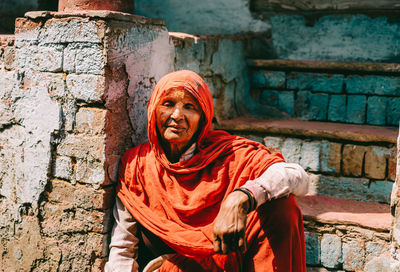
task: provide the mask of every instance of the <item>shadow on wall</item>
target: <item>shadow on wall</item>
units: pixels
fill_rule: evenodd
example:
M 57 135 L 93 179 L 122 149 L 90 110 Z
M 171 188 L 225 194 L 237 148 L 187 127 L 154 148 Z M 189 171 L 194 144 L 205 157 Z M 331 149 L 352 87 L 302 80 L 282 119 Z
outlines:
M 23 17 L 26 12 L 30 11 L 41 10 L 56 11 L 58 8 L 58 0 L 15 0 L 5 1 L 5 0 L 0 2 L 0 34 L 13 34 L 14 32 L 15 19 L 18 17 Z

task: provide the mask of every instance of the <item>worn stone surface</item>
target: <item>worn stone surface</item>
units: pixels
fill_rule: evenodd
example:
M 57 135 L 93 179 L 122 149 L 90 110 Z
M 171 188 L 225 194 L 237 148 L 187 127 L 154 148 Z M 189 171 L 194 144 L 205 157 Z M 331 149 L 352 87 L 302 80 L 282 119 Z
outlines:
M 275 71 L 254 71 L 251 75 L 251 81 L 252 87 L 257 88 L 281 88 L 285 87 L 286 77 L 285 72 Z
M 300 163 L 302 142 L 300 139 L 290 138 L 284 141 L 282 146 L 281 148 L 281 152 L 284 157 L 286 162 L 293 163 Z
M 348 95 L 347 98 L 346 116 L 346 121 L 351 123 L 362 124 L 365 122 L 366 104 L 367 101 L 366 96 L 360 95 Z
M 329 99 L 329 95 L 327 94 L 312 94 L 311 96 L 309 112 L 310 120 L 324 121 L 327 120 L 328 107 Z
M 336 235 L 330 234 L 325 234 L 322 236 L 321 243 L 321 262 L 324 267 L 331 268 L 338 268 L 341 261 L 342 255 L 342 251 L 341 238 Z
M 341 169 L 341 151 L 342 145 L 339 143 L 332 142 L 324 140 L 321 144 L 320 163 L 322 173 L 323 172 L 340 173 Z
M 328 119 L 329 121 L 338 122 L 346 122 L 346 113 L 344 110 L 346 107 L 346 96 L 342 95 L 332 95 L 330 98 L 328 109 Z
M 356 176 L 358 177 L 362 175 L 362 170 L 365 152 L 367 151 L 367 148 L 363 146 L 353 145 L 344 145 L 343 149 L 343 153 L 342 157 L 343 161 L 343 173 L 347 176 Z
M 337 75 L 314 73 L 297 73 L 293 72 L 288 74 L 287 79 L 287 89 L 298 89 L 303 90 L 316 91 L 330 93 L 341 93 L 343 84 L 343 75 Z
M 361 271 L 364 265 L 365 253 L 365 245 L 363 241 L 361 240 L 351 240 L 343 243 L 343 249 L 342 247 L 343 255 L 342 257 L 343 261 L 343 268 L 347 271 Z
M 365 173 L 366 177 L 367 177 L 375 179 L 384 179 L 386 175 L 387 161 L 388 156 L 389 158 L 390 151 L 389 149 L 381 147 L 369 147 L 366 152 L 365 155 L 365 164 L 364 169 L 365 167 Z
M 368 124 L 377 125 L 382 125 L 386 124 L 386 110 L 387 98 L 385 97 L 373 96 L 369 96 L 367 102 L 367 122 Z
M 81 100 L 87 103 L 102 102 L 103 100 L 103 96 L 105 92 L 105 79 L 103 76 L 89 75 L 85 75 L 69 74 L 66 79 L 66 84 L 68 89 L 75 99 Z
M 301 153 L 300 164 L 305 170 L 312 171 L 319 171 L 320 169 L 320 162 L 319 157 L 320 159 L 321 146 L 321 142 L 316 141 L 310 142 L 306 141 L 302 143 Z
M 320 240 L 321 240 L 320 236 L 316 233 L 305 232 L 305 237 L 306 257 L 306 261 L 307 265 L 316 265 L 316 266 L 321 264 L 321 253 Z
M 264 139 L 264 143 L 266 147 L 267 147 L 273 152 L 281 152 L 281 150 L 283 142 L 284 139 L 279 137 L 265 137 Z

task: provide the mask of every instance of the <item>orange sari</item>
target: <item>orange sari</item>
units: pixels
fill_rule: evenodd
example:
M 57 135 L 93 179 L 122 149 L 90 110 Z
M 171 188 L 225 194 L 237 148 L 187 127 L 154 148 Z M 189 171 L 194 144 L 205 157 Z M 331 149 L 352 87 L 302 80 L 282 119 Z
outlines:
M 119 173 L 118 197 L 141 225 L 157 236 L 178 253 L 176 257 L 164 264 L 159 271 L 246 271 L 243 262 L 247 256 L 236 253 L 226 255 L 215 254 L 213 250 L 213 225 L 221 204 L 228 194 L 248 181 L 258 177 L 273 163 L 284 161 L 280 153 L 271 153 L 264 145 L 221 131 L 210 131 L 213 114 L 213 101 L 208 87 L 196 73 L 189 71 L 178 71 L 164 76 L 157 84 L 148 105 L 148 134 L 149 142 L 128 150 L 123 157 Z M 181 88 L 190 92 L 198 101 L 203 111 L 205 121 L 197 141 L 197 153 L 189 160 L 176 163 L 169 162 L 160 145 L 155 124 L 155 107 L 164 93 L 171 88 Z M 296 270 L 274 270 L 279 252 L 273 252 L 271 238 L 263 237 L 270 253 L 260 259 L 265 261 L 270 258 L 270 267 L 266 271 L 305 271 L 304 238 L 301 216 L 294 198 L 275 201 L 281 205 L 265 204 L 271 213 L 284 213 L 295 221 L 296 234 L 286 233 L 289 237 L 281 237 L 282 240 L 290 240 L 290 246 L 284 246 L 284 262 L 289 261 L 291 267 L 300 267 Z M 256 238 L 268 229 L 258 209 L 248 215 L 246 238 L 250 244 L 257 240 Z M 289 206 L 293 208 L 282 210 L 279 206 Z M 292 248 L 294 236 L 296 247 Z M 252 247 L 247 251 L 251 252 L 256 247 Z M 246 262 L 253 263 L 254 258 Z M 282 244 L 278 239 L 278 247 Z

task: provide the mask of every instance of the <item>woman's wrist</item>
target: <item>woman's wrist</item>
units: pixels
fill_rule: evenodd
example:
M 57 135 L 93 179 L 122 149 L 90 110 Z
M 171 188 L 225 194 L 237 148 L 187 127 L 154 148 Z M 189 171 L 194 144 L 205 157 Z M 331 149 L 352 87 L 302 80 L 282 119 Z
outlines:
M 247 200 L 245 203 L 247 204 L 246 207 L 244 207 L 247 213 L 251 212 L 252 211 L 257 207 L 257 203 L 255 198 L 252 193 L 252 192 L 245 188 L 241 187 L 237 188 L 232 192 L 241 192 L 241 193 L 246 195 L 247 196 Z

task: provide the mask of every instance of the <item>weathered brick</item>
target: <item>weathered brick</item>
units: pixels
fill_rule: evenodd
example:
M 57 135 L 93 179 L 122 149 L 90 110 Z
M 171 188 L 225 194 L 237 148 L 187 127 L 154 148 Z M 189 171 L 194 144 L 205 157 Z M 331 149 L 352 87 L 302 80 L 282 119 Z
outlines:
M 338 268 L 341 262 L 342 253 L 341 249 L 342 247 L 341 242 L 341 238 L 336 235 L 330 234 L 325 234 L 322 236 L 321 243 L 321 262 L 324 267 L 331 268 Z
M 307 142 L 307 141 L 302 143 L 301 152 L 300 165 L 306 170 L 315 171 L 319 171 L 320 169 L 320 158 L 321 142 L 314 141 L 312 142 Z
M 18 47 L 21 42 L 27 41 L 32 42 L 33 42 L 37 41 L 39 36 L 41 25 L 42 23 L 37 21 L 33 21 L 26 18 L 17 18 L 15 21 L 15 43 Z
M 388 179 L 394 181 L 396 178 L 397 159 L 397 152 L 396 148 L 391 148 L 388 161 Z
M 105 59 L 103 55 L 103 51 L 100 45 L 94 44 L 88 44 L 72 43 L 67 46 L 64 51 L 63 68 L 64 72 L 82 74 L 80 73 L 99 75 L 104 75 Z
M 399 125 L 400 115 L 400 98 L 396 97 L 392 98 L 391 98 L 387 105 L 387 124 L 390 125 L 398 126 Z
M 318 93 L 316 94 L 312 94 L 311 97 L 309 112 L 310 120 L 314 120 L 323 121 L 327 119 L 329 96 L 328 94 L 322 94 Z
M 92 162 L 83 159 L 79 159 L 77 160 L 76 169 L 76 175 L 75 177 L 77 182 L 91 184 L 95 186 L 97 188 L 104 183 L 105 179 L 105 175 L 104 166 L 102 163 Z
M 361 176 L 362 174 L 362 169 L 364 157 L 364 155 L 367 150 L 367 148 L 363 146 L 353 145 L 344 145 L 342 158 L 343 162 L 343 172 L 345 176 Z
M 67 76 L 66 81 L 68 89 L 71 93 L 76 99 L 81 100 L 88 103 L 99 102 L 103 102 L 103 97 L 105 90 L 105 79 L 103 76 L 87 75 L 81 75 L 71 74 Z
M 287 89 L 297 89 L 302 90 L 317 91 L 331 93 L 341 93 L 343 84 L 343 75 L 338 75 L 315 73 L 299 73 L 295 72 L 297 73 L 292 73 L 288 74 L 287 83 Z
M 261 92 L 260 99 L 261 103 L 269 106 L 278 108 L 279 106 L 279 92 L 275 90 L 264 90 Z
M 335 177 L 329 176 L 322 176 L 316 176 L 312 182 L 315 193 L 319 195 L 363 201 L 373 202 L 390 203 L 390 195 L 392 188 L 393 183 L 389 182 L 381 181 L 371 182 L 367 179 L 363 178 Z
M 44 72 L 46 73 L 39 72 L 41 73 L 35 73 L 32 80 L 32 85 L 35 85 L 40 86 L 46 88 L 51 98 L 60 100 L 66 97 L 65 79 L 63 74 L 49 73 Z
M 321 144 L 320 162 L 321 170 L 322 172 L 335 173 L 340 173 L 341 169 L 341 152 L 342 144 L 333 142 L 331 142 L 324 140 Z
M 76 184 L 77 188 L 73 193 L 73 201 L 75 207 L 80 208 L 87 210 L 97 209 L 98 210 L 104 210 L 111 209 L 114 203 L 115 197 L 115 191 L 113 187 L 106 188 L 102 189 L 96 189 L 88 186 Z
M 373 125 L 385 125 L 386 123 L 386 107 L 387 99 L 386 97 L 374 96 L 369 96 L 367 100 L 367 123 Z
M 267 148 L 272 152 L 281 152 L 281 150 L 283 143 L 284 139 L 279 137 L 276 137 L 268 136 L 264 138 L 264 143 Z
M 376 271 L 382 272 L 399 271 L 394 269 L 392 271 L 391 268 L 391 262 L 390 257 L 386 256 L 381 256 L 379 257 L 375 257 L 370 260 L 367 262 L 366 263 L 363 270 L 361 271 L 366 272 L 378 272 Z
M 346 89 L 348 93 L 366 94 L 385 95 L 397 95 L 400 88 L 400 80 L 398 77 L 378 76 L 365 76 L 354 75 L 347 77 L 345 81 L 346 85 Z
M 305 232 L 305 237 L 306 257 L 306 261 L 307 265 L 316 265 L 316 266 L 321 264 L 321 248 L 320 241 L 321 239 L 318 233 Z
M 72 19 L 68 18 L 56 19 L 47 20 L 45 24 L 41 29 L 39 38 L 39 42 L 47 44 L 50 43 L 63 43 L 80 42 L 97 43 L 101 43 L 104 35 L 100 28 L 104 28 L 104 24 L 100 24 L 95 21 L 92 21 L 87 18 L 76 18 L 76 17 Z
M 366 96 L 360 95 L 349 95 L 347 98 L 346 116 L 346 121 L 351 123 L 362 124 L 365 122 L 366 102 Z
M 366 253 L 366 256 L 376 256 L 376 257 L 380 255 L 384 247 L 382 243 L 376 242 L 367 242 L 366 245 L 365 249 Z
M 365 157 L 365 164 L 364 166 L 366 178 L 367 177 L 375 179 L 384 179 L 386 174 L 386 166 L 387 158 L 389 157 L 390 151 L 389 149 L 383 147 L 373 146 L 369 146 L 366 152 Z
M 57 152 L 59 155 L 72 157 L 79 158 L 85 158 L 89 160 L 93 160 L 104 161 L 105 136 L 87 136 L 68 134 L 57 147 Z
M 344 110 L 346 107 L 346 96 L 344 95 L 331 95 L 330 98 L 328 110 L 328 119 L 329 121 L 338 122 L 345 122 L 346 120 L 346 111 Z
M 311 101 L 311 92 L 309 91 L 298 91 L 295 103 L 295 114 L 298 119 L 303 120 L 309 120 L 310 116 L 309 109 L 310 109 Z
M 292 116 L 293 116 L 294 112 L 294 92 L 290 91 L 280 91 L 278 95 L 278 108 L 283 111 Z
M 39 71 L 52 72 L 57 72 L 62 71 L 63 55 L 63 45 L 58 44 L 54 45 L 39 46 L 35 58 L 35 63 L 37 64 L 37 68 Z
M 365 246 L 364 241 L 360 240 L 349 240 L 351 241 L 344 242 L 343 245 L 343 268 L 347 271 L 362 271 L 364 265 L 365 253 Z
M 105 126 L 105 121 L 107 110 L 103 109 L 91 108 L 80 108 L 77 113 L 76 116 L 76 129 L 78 133 L 85 133 L 94 135 L 97 134 L 101 134 L 104 132 Z
M 300 163 L 301 154 L 302 140 L 293 138 L 289 138 L 284 141 L 284 142 L 281 149 L 282 152 L 281 152 L 287 162 L 292 163 Z
M 72 162 L 71 158 L 62 156 L 61 156 L 56 159 L 54 174 L 54 176 L 60 178 L 68 180 L 72 179 L 71 178 L 73 173 Z
M 251 74 L 252 86 L 252 87 L 257 88 L 283 88 L 285 84 L 285 74 L 284 72 L 274 71 L 255 71 Z

